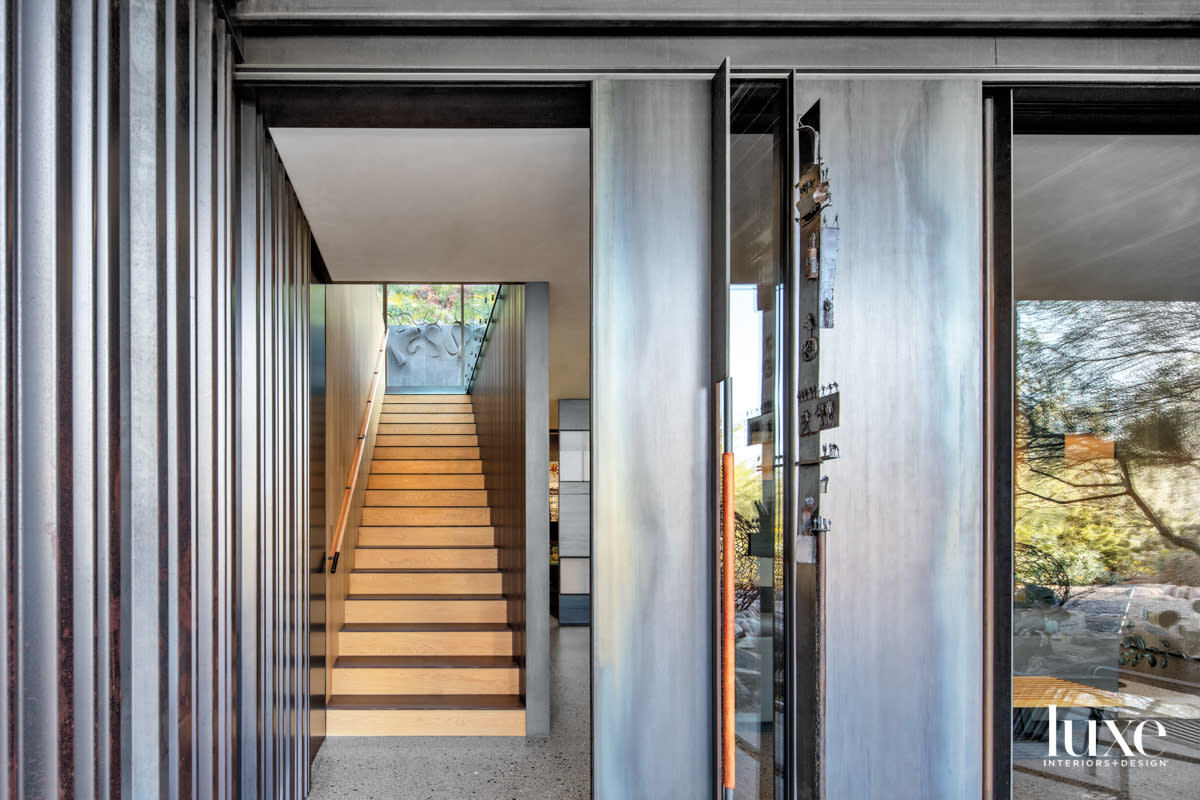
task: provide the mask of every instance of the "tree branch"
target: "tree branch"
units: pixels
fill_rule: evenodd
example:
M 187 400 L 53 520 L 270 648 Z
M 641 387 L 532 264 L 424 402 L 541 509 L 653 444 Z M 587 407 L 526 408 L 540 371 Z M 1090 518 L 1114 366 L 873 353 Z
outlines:
M 1098 483 L 1076 483 L 1057 476 L 1045 471 L 1030 467 L 1030 471 L 1036 474 L 1044 476 L 1074 488 L 1114 488 L 1123 486 L 1122 482 Z
M 1126 493 L 1159 534 L 1170 543 L 1200 556 L 1200 543 L 1175 534 L 1159 517 L 1134 487 L 1127 459 L 1118 457 L 1117 462 L 1120 467 L 1122 481 L 1126 488 Z
M 1069 499 L 1058 499 L 1046 496 L 1033 491 L 1027 488 L 1018 486 L 1018 490 L 1022 492 L 1052 503 L 1060 505 L 1065 505 L 1089 502 L 1106 499 L 1117 498 L 1127 496 L 1128 492 L 1124 491 L 1118 493 Z

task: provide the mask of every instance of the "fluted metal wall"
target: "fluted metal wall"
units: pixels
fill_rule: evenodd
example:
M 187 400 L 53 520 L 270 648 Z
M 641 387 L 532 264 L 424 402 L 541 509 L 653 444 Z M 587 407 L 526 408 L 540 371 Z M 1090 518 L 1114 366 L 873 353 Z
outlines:
M 232 38 L 212 0 L 10 0 L 0 14 L 0 175 L 0 258 L 5 263 L 0 292 L 0 603 L 10 634 L 0 642 L 7 687 L 1 698 L 0 754 L 7 766 L 0 797 L 303 797 L 307 787 L 307 325 L 309 232 L 260 121 L 234 100 Z
M 526 707 L 526 735 L 545 736 L 550 733 L 549 662 L 549 361 L 548 285 L 540 282 L 502 286 L 481 354 L 478 374 L 471 393 L 501 569 L 503 591 L 508 601 L 509 622 L 516 632 L 514 649 L 522 671 L 520 688 Z

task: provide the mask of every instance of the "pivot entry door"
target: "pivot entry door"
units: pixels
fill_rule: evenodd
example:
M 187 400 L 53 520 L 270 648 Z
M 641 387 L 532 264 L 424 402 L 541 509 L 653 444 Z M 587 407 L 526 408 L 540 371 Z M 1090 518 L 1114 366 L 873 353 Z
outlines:
M 795 206 L 796 133 L 791 79 L 743 79 L 730 76 L 727 63 L 714 81 L 714 163 L 712 367 L 718 496 L 719 651 L 718 655 L 720 783 L 723 797 L 755 800 L 791 798 L 799 786 L 790 771 L 798 766 L 792 723 L 794 660 L 794 521 L 797 472 L 793 434 L 796 391 L 795 343 L 790 335 L 798 305 L 794 244 L 799 224 Z M 811 741 L 806 743 L 804 776 L 816 764 Z M 818 650 L 808 646 L 801 657 L 806 665 L 817 664 Z M 803 630 L 815 634 L 810 608 Z M 810 678 L 803 687 L 811 694 L 815 688 Z M 807 788 L 799 796 L 814 796 Z

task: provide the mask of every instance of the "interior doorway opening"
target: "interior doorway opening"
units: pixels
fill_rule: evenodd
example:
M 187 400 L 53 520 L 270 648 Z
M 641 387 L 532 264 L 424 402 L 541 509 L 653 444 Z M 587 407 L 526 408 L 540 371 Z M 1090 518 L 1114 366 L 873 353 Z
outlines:
M 325 429 L 367 433 L 371 445 L 326 471 L 325 482 L 341 498 L 344 475 L 337 470 L 361 460 L 359 487 L 348 491 L 350 527 L 358 526 L 353 546 L 344 545 L 323 597 L 326 689 L 323 728 L 328 734 L 313 765 L 313 797 L 342 796 L 350 773 L 392 785 L 397 775 L 433 796 L 458 797 L 477 791 L 525 797 L 589 797 L 591 780 L 590 512 L 586 501 L 590 444 L 590 217 L 589 130 L 573 93 L 567 110 L 534 116 L 474 114 L 454 102 L 428 116 L 389 118 L 387 127 L 352 127 L 359 118 L 276 108 L 270 131 L 313 229 L 329 284 L 323 287 L 327 304 L 341 296 L 353 310 L 344 321 L 361 329 L 354 352 L 379 360 L 377 390 L 369 391 L 361 371 L 357 399 L 337 413 L 327 397 Z M 538 526 L 561 534 L 534 554 L 521 552 Z M 560 472 L 551 462 L 552 440 L 570 467 Z M 565 518 L 553 526 L 552 486 Z M 336 502 L 329 501 L 324 519 L 337 529 Z M 532 654 L 539 646 L 547 651 L 546 666 L 538 667 Z M 331 364 L 340 355 L 330 346 L 322 348 Z M 323 337 L 337 324 L 327 312 Z M 552 614 L 572 616 L 561 628 Z M 399 711 L 419 722 L 401 724 Z

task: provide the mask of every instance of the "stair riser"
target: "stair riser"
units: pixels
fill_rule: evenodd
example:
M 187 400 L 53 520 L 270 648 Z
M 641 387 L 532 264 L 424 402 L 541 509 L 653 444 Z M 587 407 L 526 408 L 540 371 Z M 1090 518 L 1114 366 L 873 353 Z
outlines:
M 461 527 L 382 527 L 360 527 L 357 541 L 359 545 L 365 547 L 450 547 L 495 546 L 494 528 L 487 526 Z
M 515 695 L 519 693 L 519 670 L 515 667 L 507 669 L 473 668 L 396 669 L 381 668 L 334 668 L 332 680 L 332 693 L 338 695 Z
M 498 552 L 493 548 L 482 549 L 430 548 L 377 548 L 359 547 L 355 554 L 355 568 L 364 570 L 379 569 L 498 569 Z
M 345 622 L 352 623 L 502 623 L 507 622 L 507 609 L 505 600 L 357 600 L 349 599 L 345 605 Z
M 351 594 L 416 594 L 420 595 L 457 594 L 502 594 L 502 577 L 500 573 L 365 573 L 350 572 L 349 590 Z
M 392 460 L 374 459 L 370 468 L 370 474 L 451 474 L 458 475 L 462 474 L 477 475 L 482 475 L 482 465 L 480 461 L 466 460 Z
M 409 490 L 382 490 L 368 489 L 364 505 L 370 507 L 388 506 L 393 507 L 482 507 L 488 505 L 487 492 L 483 490 L 457 490 L 435 489 Z
M 512 656 L 513 634 L 509 631 L 343 631 L 339 632 L 339 653 L 344 656 L 400 655 L 405 656 Z
M 450 474 L 376 474 L 369 475 L 367 487 L 370 490 L 483 490 L 485 486 L 485 475 L 479 474 L 454 475 Z
M 479 447 L 414 447 L 382 446 L 377 445 L 374 450 L 374 459 L 385 460 L 465 460 L 478 462 L 480 456 Z
M 329 709 L 326 713 L 326 734 L 333 736 L 525 736 L 525 712 L 521 710 L 477 710 L 469 709 L 449 711 L 431 710 L 363 710 Z
M 475 425 L 468 423 L 397 423 L 386 425 L 380 424 L 377 431 L 377 435 L 472 435 L 476 434 Z
M 371 507 L 362 509 L 361 525 L 376 526 L 465 526 L 478 525 L 483 526 L 491 524 L 491 513 L 489 508 L 405 508 Z
M 431 448 L 454 447 L 479 447 L 477 435 L 451 434 L 437 434 L 433 435 L 419 434 L 385 434 L 381 432 L 376 436 L 376 447 L 412 447 Z

